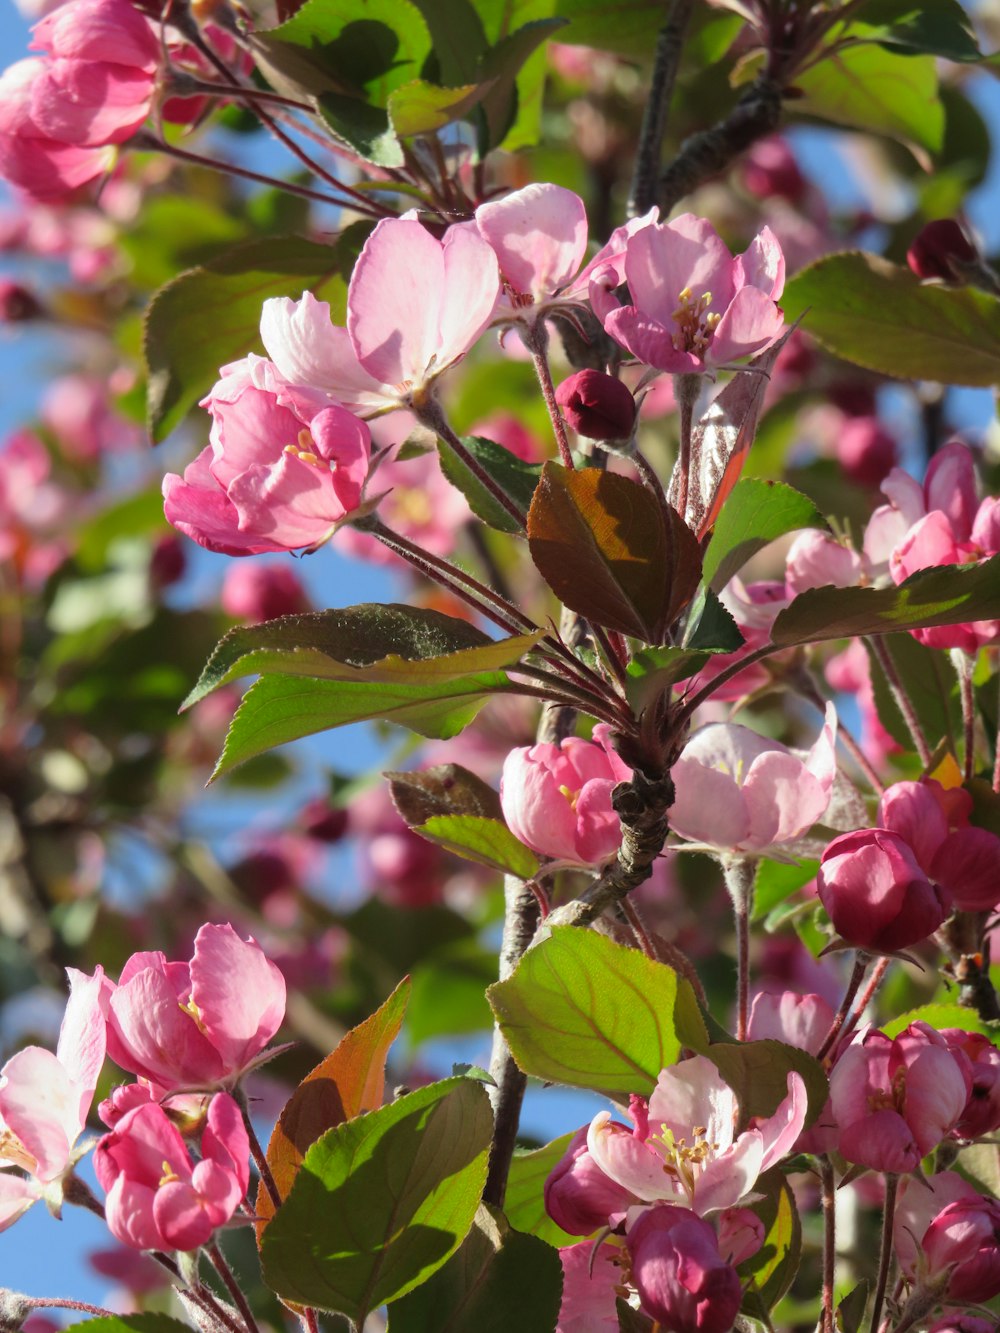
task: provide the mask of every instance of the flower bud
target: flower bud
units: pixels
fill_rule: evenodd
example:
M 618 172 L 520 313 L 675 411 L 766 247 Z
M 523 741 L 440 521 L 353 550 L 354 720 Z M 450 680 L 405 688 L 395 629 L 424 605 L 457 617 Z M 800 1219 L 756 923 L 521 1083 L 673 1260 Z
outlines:
M 545 1210 L 561 1229 L 572 1235 L 588 1235 L 609 1224 L 610 1215 L 623 1212 L 636 1201 L 636 1197 L 604 1173 L 588 1150 L 587 1143 L 589 1126 L 584 1126 L 574 1135 L 565 1154 L 547 1178 L 544 1188 Z
M 858 830 L 835 838 L 823 854 L 817 878 L 819 896 L 838 934 L 852 947 L 876 952 L 893 953 L 922 941 L 940 926 L 952 907 L 949 894 L 925 876 L 908 844 L 898 835 L 879 828 Z
M 282 616 L 304 612 L 310 609 L 309 599 L 297 574 L 285 564 L 249 562 L 243 562 L 229 566 L 221 591 L 221 606 L 227 614 L 248 623 L 259 623 Z
M 895 438 L 873 416 L 857 416 L 847 420 L 840 430 L 835 445 L 837 459 L 851 480 L 862 486 L 877 487 L 898 462 L 898 446 Z
M 36 297 L 27 287 L 8 279 L 0 279 L 0 323 L 18 323 L 40 318 L 44 310 Z
M 150 556 L 149 570 L 151 582 L 156 589 L 163 589 L 179 581 L 185 573 L 187 561 L 186 552 L 179 538 L 171 532 L 160 538 L 153 547 Z
M 962 1052 L 970 1062 L 972 1077 L 972 1090 L 963 1113 L 953 1131 L 954 1136 L 963 1139 L 976 1139 L 1000 1129 L 1000 1052 L 984 1034 L 956 1029 L 944 1029 L 941 1033 L 952 1052 Z
M 661 1207 L 644 1212 L 632 1227 L 626 1241 L 632 1260 L 632 1275 L 644 1311 L 674 1333 L 729 1333 L 742 1301 L 741 1283 L 735 1268 L 722 1259 L 713 1226 L 685 1208 Z
M 947 1205 L 934 1219 L 924 1234 L 921 1245 L 932 1273 L 948 1272 L 948 1280 L 944 1295 L 947 1300 L 969 1304 L 985 1302 L 1000 1293 L 1000 1203 L 991 1198 L 959 1199 Z
M 907 253 L 907 262 L 911 270 L 920 278 L 925 280 L 935 278 L 951 283 L 962 283 L 966 281 L 969 267 L 978 267 L 982 262 L 977 249 L 972 243 L 960 223 L 953 219 L 939 219 L 926 224 L 916 236 Z
M 742 165 L 743 182 L 748 192 L 760 199 L 783 198 L 794 204 L 802 202 L 807 194 L 809 186 L 786 139 L 779 135 L 773 135 L 758 141 L 747 153 Z
M 623 383 L 609 375 L 590 369 L 577 372 L 561 383 L 556 390 L 556 399 L 570 425 L 577 433 L 590 439 L 607 441 L 628 440 L 632 434 L 636 413 L 635 401 L 631 393 Z

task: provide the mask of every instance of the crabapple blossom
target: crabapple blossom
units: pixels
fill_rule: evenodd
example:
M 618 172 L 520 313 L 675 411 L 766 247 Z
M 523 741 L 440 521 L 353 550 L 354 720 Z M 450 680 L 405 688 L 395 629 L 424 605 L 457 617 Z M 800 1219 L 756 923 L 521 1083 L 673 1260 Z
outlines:
M 555 392 L 556 401 L 562 409 L 568 423 L 577 433 L 591 439 L 611 441 L 627 440 L 631 437 L 636 417 L 636 405 L 632 394 L 622 382 L 610 375 L 594 370 L 581 370 L 559 384 Z
M 602 1243 L 596 1250 L 592 1240 L 559 1249 L 563 1273 L 562 1297 L 555 1333 L 617 1333 L 619 1322 L 616 1310 L 616 1299 L 623 1289 L 624 1275 L 623 1270 L 627 1262 L 624 1250 L 615 1243 Z
M 873 1028 L 865 1031 L 841 1054 L 830 1075 L 830 1098 L 835 1119 L 840 1128 L 838 1151 L 850 1162 L 880 1171 L 904 1174 L 916 1170 L 922 1159 L 954 1129 L 965 1109 L 972 1085 L 969 1063 L 960 1053 L 954 1053 L 941 1035 L 924 1023 L 913 1023 L 894 1039 Z
M 608 1224 L 612 1215 L 625 1213 L 629 1206 L 637 1201 L 635 1196 L 607 1176 L 591 1156 L 588 1146 L 588 1126 L 583 1126 L 574 1136 L 560 1161 L 545 1180 L 544 1197 L 546 1211 L 561 1229 L 572 1235 L 587 1235 Z
M 976 1139 L 1000 1129 L 1000 1052 L 990 1039 L 983 1034 L 956 1029 L 942 1029 L 941 1034 L 952 1051 L 962 1053 L 969 1061 L 972 1071 L 972 1088 L 963 1114 L 952 1130 L 953 1138 Z
M 249 1141 L 238 1105 L 227 1093 L 217 1093 L 209 1104 L 200 1141 L 200 1160 L 194 1162 L 180 1133 L 160 1104 L 140 1105 L 123 1116 L 112 1131 L 98 1142 L 94 1155 L 94 1171 L 106 1195 L 106 1217 L 109 1229 L 121 1243 L 143 1250 L 191 1250 L 207 1243 L 216 1229 L 229 1221 L 245 1194 L 249 1183 Z
M 940 926 L 951 910 L 951 898 L 945 889 L 928 879 L 905 839 L 887 829 L 862 829 L 838 836 L 824 850 L 817 877 L 818 894 L 839 936 L 851 946 L 869 951 L 893 953 L 919 943 Z
M 832 704 L 827 704 L 824 728 L 803 760 L 786 747 L 737 724 L 717 723 L 703 727 L 692 736 L 672 770 L 677 796 L 669 811 L 670 826 L 680 837 L 731 853 L 764 854 L 768 848 L 796 839 L 822 816 L 829 802 L 836 773 L 836 714 Z
M 183 478 L 168 473 L 163 480 L 164 509 L 169 522 L 201 545 L 232 556 L 292 550 L 321 544 L 359 504 L 369 462 L 370 434 L 365 423 L 318 391 L 286 384 L 269 361 L 253 356 L 222 368 L 220 380 L 202 403 L 213 414 L 210 443 L 186 469 Z
M 75 1146 L 84 1128 L 106 1052 L 105 1023 L 101 1009 L 102 969 L 98 968 L 92 978 L 69 968 L 70 991 L 55 1053 L 37 1046 L 27 1046 L 10 1058 L 0 1071 L 0 1168 L 20 1167 L 23 1177 L 0 1169 L 0 1231 L 7 1228 L 40 1197 L 58 1214 L 62 1198 L 61 1182 L 81 1153 Z
M 735 1268 L 721 1257 L 715 1231 L 709 1223 L 684 1208 L 667 1206 L 645 1210 L 628 1229 L 626 1243 L 631 1259 L 631 1274 L 643 1309 L 673 1333 L 728 1333 L 742 1303 L 742 1284 Z
M 631 771 L 610 745 L 610 727 L 599 723 L 594 729 L 592 742 L 572 736 L 559 744 L 541 743 L 511 751 L 505 759 L 500 784 L 500 797 L 504 816 L 512 832 L 524 843 L 540 854 L 580 865 L 596 865 L 613 855 L 620 842 L 620 821 L 612 806 L 612 791 L 617 784 L 631 778 Z
M 643 363 L 674 374 L 709 372 L 736 359 L 756 353 L 776 342 L 783 328 L 783 315 L 776 303 L 784 286 L 784 260 L 779 242 L 766 226 L 743 254 L 734 259 L 710 222 L 686 213 L 667 223 L 646 225 L 629 237 L 623 269 L 633 304 L 620 307 L 609 290 L 599 298 L 592 285 L 591 295 L 606 332 Z
M 242 562 L 230 566 L 226 573 L 220 594 L 220 603 L 226 614 L 249 623 L 260 623 L 280 616 L 301 613 L 310 610 L 310 601 L 303 585 L 296 572 L 285 564 L 252 562 Z
M 190 963 L 170 962 L 159 952 L 137 953 L 126 962 L 117 985 L 105 978 L 103 1001 L 106 1009 L 108 1053 L 118 1066 L 168 1090 L 233 1085 L 248 1069 L 261 1062 L 262 1052 L 284 1019 L 285 981 L 254 940 L 242 940 L 230 925 L 205 924 L 198 930 Z
M 54 139 L 44 134 L 31 116 L 34 86 L 44 78 L 44 62 L 39 59 L 22 59 L 6 69 L 0 77 L 0 175 L 32 199 L 41 202 L 61 202 L 75 190 L 109 171 L 116 152 L 112 146 L 88 147 Z
M 954 1172 L 947 1171 L 935 1174 L 927 1181 L 907 1181 L 901 1190 L 894 1221 L 894 1242 L 901 1269 L 918 1290 L 934 1293 L 942 1303 L 971 1304 L 987 1301 L 1000 1292 L 1000 1202 L 983 1196 Z
M 599 1113 L 590 1124 L 587 1146 L 596 1165 L 614 1181 L 645 1203 L 675 1203 L 701 1216 L 736 1205 L 753 1187 L 758 1177 L 788 1152 L 803 1128 L 807 1108 L 805 1084 L 797 1072 L 788 1073 L 787 1094 L 773 1115 L 736 1134 L 739 1110 L 734 1092 L 722 1079 L 715 1065 L 704 1056 L 693 1056 L 661 1072 L 646 1108 L 635 1098 L 630 1109 L 633 1129 L 612 1120 L 608 1112 Z

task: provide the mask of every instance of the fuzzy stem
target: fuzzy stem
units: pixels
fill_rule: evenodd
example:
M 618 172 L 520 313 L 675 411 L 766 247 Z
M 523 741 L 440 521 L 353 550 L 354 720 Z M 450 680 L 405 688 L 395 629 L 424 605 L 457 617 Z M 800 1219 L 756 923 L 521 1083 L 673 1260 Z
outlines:
M 86 1313 L 99 1317 L 117 1320 L 121 1317 L 111 1310 L 84 1302 L 66 1298 L 22 1296 L 18 1298 L 33 1309 L 49 1308 L 68 1309 Z M 6 1295 L 9 1289 L 0 1289 L 0 1295 Z
M 451 448 L 459 459 L 471 472 L 497 503 L 505 510 L 521 529 L 526 528 L 526 517 L 512 500 L 469 451 L 447 421 L 439 404 L 433 396 L 429 394 L 411 406 L 415 415 L 420 422 L 441 437 Z
M 836 1042 L 866 973 L 871 956 L 859 949 L 856 953 L 855 964 L 839 1009 L 833 1020 L 829 1031 L 816 1055 L 821 1062 Z
M 976 658 L 960 649 L 953 649 L 950 655 L 959 683 L 960 695 L 963 723 L 963 777 L 965 781 L 971 780 L 974 775 L 975 763 L 975 700 L 973 678 Z
M 871 647 L 874 655 L 885 676 L 894 700 L 909 730 L 919 757 L 925 770 L 929 767 L 932 757 L 932 752 L 920 723 L 914 707 L 907 693 L 887 647 L 878 636 L 870 636 L 865 640 Z
M 694 0 L 673 0 L 668 17 L 657 37 L 651 82 L 642 121 L 627 211 L 630 218 L 644 215 L 656 202 L 658 173 L 662 146 L 672 94 L 680 62 L 685 32 L 694 7 Z
M 834 1293 L 836 1252 L 835 1179 L 833 1166 L 828 1157 L 824 1155 L 819 1158 L 824 1230 L 822 1270 L 822 1310 L 820 1324 L 820 1333 L 835 1333 Z
M 235 1098 L 240 1108 L 251 1151 L 261 1182 L 276 1210 L 281 1207 L 282 1199 L 263 1148 L 253 1126 L 246 1095 L 241 1086 L 235 1090 Z
M 995 756 L 992 785 L 994 792 L 1000 794 L 1000 721 L 998 721 L 998 727 L 995 745 Z M 998 702 L 998 719 L 1000 719 L 1000 702 Z M 1000 684 L 1000 673 L 998 673 L 997 679 Z
M 690 489 L 690 476 L 692 464 L 692 443 L 694 410 L 701 387 L 701 377 L 696 374 L 678 374 L 673 377 L 674 393 L 679 412 L 678 496 L 677 501 L 677 511 L 683 521 L 687 521 L 688 498 Z
M 898 1183 L 898 1176 L 894 1173 L 886 1173 L 883 1231 L 878 1274 L 872 1317 L 870 1328 L 872 1333 L 878 1333 L 881 1319 L 881 1314 L 893 1256 L 893 1224 Z
M 640 949 L 647 957 L 660 962 L 659 954 L 637 907 L 629 896 L 621 900 L 619 906 L 630 926 Z
M 572 470 L 574 463 L 568 440 L 565 423 L 557 402 L 547 354 L 548 334 L 543 319 L 538 319 L 522 334 L 524 342 L 531 355 L 538 380 L 553 429 L 562 464 Z
M 736 1036 L 738 1041 L 746 1041 L 749 1015 L 749 924 L 758 865 L 758 859 L 751 857 L 738 856 L 722 858 L 721 862 L 726 885 L 733 905 L 737 945 L 737 1025 Z
M 259 1327 L 247 1300 L 234 1275 L 217 1244 L 213 1242 L 205 1247 L 205 1252 L 230 1294 L 246 1326 L 247 1333 L 260 1333 Z
M 850 1014 L 847 1018 L 841 1030 L 841 1039 L 845 1040 L 849 1036 L 863 1016 L 868 1006 L 872 1001 L 888 969 L 891 960 L 887 957 L 881 957 L 876 964 L 863 990 L 859 995 Z

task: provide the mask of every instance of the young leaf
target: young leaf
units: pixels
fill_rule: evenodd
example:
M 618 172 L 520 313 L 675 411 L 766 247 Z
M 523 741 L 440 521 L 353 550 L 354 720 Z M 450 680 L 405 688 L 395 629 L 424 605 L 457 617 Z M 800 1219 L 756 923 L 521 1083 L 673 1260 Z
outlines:
M 851 26 L 851 37 L 859 36 L 902 54 L 927 54 L 958 62 L 975 62 L 982 57 L 968 14 L 958 0 L 935 0 L 931 5 L 922 0 L 866 0 L 860 16 L 863 22 Z
M 334 92 L 323 92 L 316 100 L 317 109 L 332 132 L 366 161 L 383 168 L 395 169 L 405 165 L 405 155 L 387 111 L 357 98 Z
M 597 934 L 572 927 L 555 927 L 550 936 L 525 954 L 511 978 L 491 986 L 487 996 L 521 1070 L 536 1077 L 617 1096 L 650 1093 L 661 1070 L 676 1060 L 691 1034 L 677 1031 L 678 976 L 672 969 Z
M 869 1286 L 867 1281 L 861 1281 L 838 1304 L 836 1312 L 836 1320 L 839 1333 L 860 1333 L 867 1304 Z
M 469 452 L 498 486 L 526 514 L 542 473 L 539 465 L 525 463 L 507 449 L 486 438 L 467 436 L 462 441 Z M 462 492 L 476 516 L 493 528 L 507 533 L 520 533 L 522 528 L 483 485 L 445 440 L 438 441 L 442 471 L 450 483 Z
M 744 1313 L 768 1324 L 767 1314 L 788 1290 L 799 1269 L 802 1244 L 801 1225 L 793 1193 L 780 1171 L 776 1170 L 766 1174 L 757 1181 L 754 1192 L 765 1194 L 763 1200 L 751 1206 L 765 1225 L 765 1239 L 761 1248 L 737 1268 L 742 1279 L 749 1284 L 742 1308 Z
M 538 856 L 517 839 L 502 820 L 472 815 L 437 815 L 414 827 L 414 832 L 459 856 L 522 879 L 531 879 L 539 869 Z
M 444 764 L 409 772 L 386 772 L 382 775 L 388 780 L 393 801 L 399 813 L 409 826 L 419 825 L 436 815 L 476 815 L 491 819 L 502 819 L 499 795 L 488 783 L 460 765 Z
M 745 477 L 736 484 L 720 512 L 704 558 L 703 580 L 712 591 L 719 592 L 753 555 L 778 537 L 803 528 L 828 526 L 810 498 L 780 482 Z
M 961 732 L 961 706 L 955 673 L 945 655 L 924 646 L 909 634 L 881 635 L 881 642 L 887 651 L 932 748 L 946 738 L 954 751 L 956 738 Z M 912 737 L 895 701 L 879 661 L 869 647 L 871 676 L 876 709 L 881 723 L 895 740 L 906 749 L 912 745 Z
M 535 1237 L 514 1231 L 502 1213 L 481 1204 L 470 1233 L 454 1256 L 423 1285 L 390 1306 L 388 1333 L 506 1333 L 516 1327 L 520 1333 L 551 1333 L 558 1318 L 562 1288 L 562 1269 L 556 1249 Z
M 568 1133 L 541 1148 L 529 1151 L 521 1149 L 515 1150 L 510 1169 L 504 1203 L 504 1211 L 510 1223 L 518 1230 L 536 1236 L 558 1249 L 575 1243 L 580 1239 L 563 1231 L 549 1216 L 544 1206 L 543 1190 L 546 1179 L 564 1155 L 573 1135 Z
M 654 644 L 661 643 L 670 622 L 693 597 L 701 569 L 700 549 L 693 534 L 671 508 L 665 511 L 648 489 L 630 478 L 592 468 L 574 471 L 550 461 L 546 463 L 528 515 L 528 539 L 532 558 L 546 582 L 567 606 L 599 624 Z
M 459 1077 L 428 1085 L 382 1108 L 332 1128 L 308 1149 L 287 1199 L 263 1233 L 261 1252 L 265 1283 L 283 1299 L 346 1315 L 360 1326 L 377 1306 L 398 1299 L 438 1270 L 458 1248 L 472 1224 L 484 1185 L 493 1118 L 485 1089 L 474 1080 Z
M 282 1110 L 267 1147 L 267 1161 L 281 1198 L 287 1197 L 309 1147 L 327 1131 L 344 1122 L 381 1108 L 384 1092 L 384 1072 L 387 1055 L 400 1030 L 410 992 L 410 981 L 405 978 L 376 1012 L 346 1034 L 334 1050 L 304 1078 Z M 260 1183 L 255 1206 L 258 1221 L 256 1225 L 258 1243 L 275 1210 L 268 1190 Z
M 253 351 L 264 352 L 258 333 L 262 300 L 276 296 L 300 297 L 307 288 L 319 300 L 329 301 L 334 320 L 343 318 L 346 308 L 346 282 L 368 227 L 362 224 L 343 233 L 336 245 L 325 245 L 295 237 L 275 237 L 249 242 L 180 275 L 157 292 L 145 313 L 143 351 L 148 373 L 147 408 L 149 430 L 154 442 L 162 440 L 216 381 L 219 367 Z
M 1000 383 L 1000 298 L 973 287 L 948 287 L 923 283 L 908 269 L 861 251 L 826 256 L 797 274 L 786 288 L 781 302 L 789 316 L 806 312 L 807 329 L 827 350 L 868 369 L 905 379 L 929 379 L 948 384 L 988 386 Z
M 927 55 L 901 55 L 877 46 L 859 45 L 826 54 L 824 58 L 796 76 L 795 83 L 802 96 L 794 105 L 799 112 L 838 124 L 888 136 L 905 144 L 936 152 L 942 147 L 945 122 L 944 110 L 938 95 L 938 81 L 934 57 Z
M 715 1042 L 699 1050 L 716 1065 L 723 1078 L 735 1094 L 744 1120 L 751 1116 L 771 1116 L 788 1093 L 788 1074 L 794 1071 L 801 1075 L 806 1085 L 809 1106 L 806 1123 L 812 1124 L 824 1109 L 829 1093 L 828 1081 L 819 1062 L 805 1051 L 776 1040 L 766 1039 L 741 1042 Z
M 402 138 L 435 133 L 440 129 L 457 120 L 466 119 L 488 91 L 482 84 L 470 84 L 455 88 L 442 88 L 422 80 L 415 80 L 393 91 L 389 97 L 387 107 L 389 121 L 397 137 Z
M 480 59 L 479 80 L 487 88 L 480 107 L 482 123 L 479 148 L 481 156 L 506 142 L 519 117 L 520 95 L 524 82 L 521 77 L 523 66 L 531 59 L 546 40 L 566 24 L 566 19 L 545 17 L 526 23 L 510 32 L 489 49 Z

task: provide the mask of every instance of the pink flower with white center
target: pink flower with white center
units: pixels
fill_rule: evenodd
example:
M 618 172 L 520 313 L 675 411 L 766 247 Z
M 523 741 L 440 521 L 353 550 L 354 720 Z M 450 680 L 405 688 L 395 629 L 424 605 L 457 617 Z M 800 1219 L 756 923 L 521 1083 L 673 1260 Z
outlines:
M 876 1170 L 904 1174 L 915 1171 L 923 1158 L 952 1131 L 965 1110 L 972 1084 L 969 1062 L 949 1048 L 943 1037 L 926 1024 L 914 1023 L 894 1039 L 875 1029 L 864 1032 L 840 1056 L 830 1076 L 830 1096 L 835 1120 L 840 1128 L 838 1151 L 850 1162 Z
M 902 1271 L 918 1290 L 935 1294 L 942 1303 L 975 1304 L 991 1299 L 1000 1292 L 1000 1202 L 982 1196 L 955 1172 L 940 1172 L 924 1181 L 906 1181 L 901 1189 L 894 1220 L 894 1242 Z
M 711 1225 L 685 1208 L 660 1207 L 644 1211 L 628 1229 L 626 1243 L 631 1259 L 632 1280 L 638 1292 L 642 1309 L 672 1333 L 729 1333 L 742 1302 L 742 1284 L 735 1268 L 720 1256 L 718 1239 Z
M 110 1232 L 123 1243 L 141 1250 L 191 1250 L 208 1243 L 216 1229 L 229 1221 L 246 1192 L 249 1181 L 249 1142 L 238 1105 L 227 1093 L 217 1093 L 210 1102 L 200 1144 L 200 1161 L 193 1161 L 183 1138 L 160 1105 L 138 1106 L 122 1118 L 114 1130 L 99 1141 L 94 1154 L 94 1172 L 107 1194 L 106 1217 Z
M 57 1216 L 62 1200 L 62 1180 L 83 1152 L 75 1146 L 84 1129 L 105 1054 L 105 1025 L 100 1002 L 103 973 L 99 967 L 92 978 L 69 968 L 70 994 L 61 1026 L 56 1052 L 35 1046 L 26 1047 L 13 1056 L 0 1071 L 0 1168 L 15 1167 L 27 1173 L 23 1176 L 0 1169 L 0 1230 L 4 1230 L 41 1197 Z
M 320 392 L 287 384 L 267 360 L 252 356 L 223 368 L 220 380 L 202 404 L 212 412 L 211 442 L 186 469 L 183 478 L 169 473 L 162 484 L 167 521 L 204 547 L 233 556 L 313 547 L 324 542 L 359 504 L 369 462 L 370 434 L 364 422 Z
M 631 779 L 631 770 L 612 749 L 608 724 L 597 724 L 591 742 L 572 736 L 559 744 L 541 743 L 511 751 L 505 760 L 500 784 L 500 797 L 505 819 L 514 835 L 538 853 L 579 865 L 596 865 L 614 855 L 620 842 L 620 821 L 612 806 L 612 791 L 618 783 Z
M 243 1074 L 268 1057 L 262 1053 L 284 1019 L 286 989 L 282 975 L 253 939 L 241 940 L 231 926 L 206 924 L 199 929 L 190 963 L 168 962 L 161 952 L 136 953 L 126 962 L 117 985 L 105 978 L 103 1002 L 106 1010 L 108 1054 L 120 1067 L 168 1090 L 232 1086 Z
M 830 800 L 836 773 L 836 714 L 832 704 L 827 704 L 824 728 L 805 758 L 800 758 L 786 747 L 737 724 L 715 723 L 702 728 L 694 734 L 671 771 L 677 794 L 668 814 L 671 829 L 684 839 L 730 853 L 765 854 L 768 848 L 796 839 L 821 818 Z
M 612 1120 L 608 1112 L 599 1113 L 589 1126 L 588 1147 L 593 1160 L 607 1176 L 645 1203 L 672 1202 L 701 1216 L 735 1206 L 753 1187 L 758 1177 L 788 1153 L 803 1128 L 807 1107 L 806 1089 L 800 1074 L 788 1073 L 787 1094 L 773 1115 L 736 1134 L 740 1110 L 733 1090 L 723 1081 L 715 1065 L 705 1057 L 695 1055 L 661 1072 L 646 1111 L 635 1102 L 631 1110 L 633 1129 Z
M 674 374 L 705 373 L 766 348 L 779 338 L 785 322 L 777 303 L 784 286 L 784 260 L 780 245 L 766 226 L 743 254 L 734 259 L 710 222 L 686 213 L 667 223 L 644 226 L 628 240 L 624 272 L 633 304 L 618 307 L 609 291 L 600 300 L 592 287 L 592 300 L 607 333 L 645 364 Z

